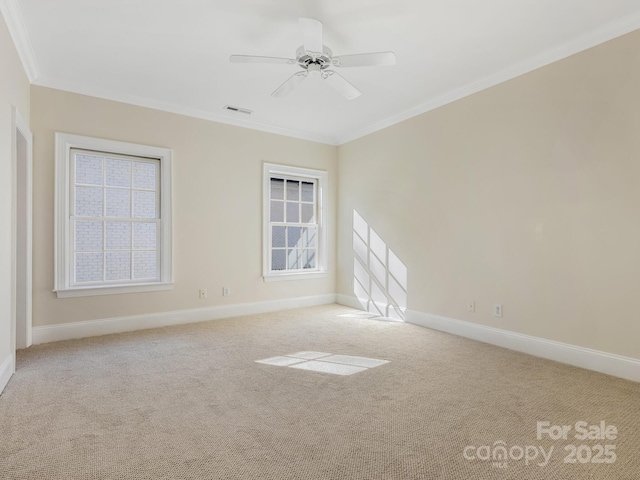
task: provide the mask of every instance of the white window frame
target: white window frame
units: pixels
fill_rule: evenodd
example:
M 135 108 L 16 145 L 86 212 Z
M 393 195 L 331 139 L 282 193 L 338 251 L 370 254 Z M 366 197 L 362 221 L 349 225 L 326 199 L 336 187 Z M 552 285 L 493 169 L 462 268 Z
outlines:
M 327 263 L 327 223 L 328 201 L 328 175 L 326 171 L 267 163 L 264 163 L 263 172 L 263 277 L 265 282 L 273 281 L 318 278 L 326 277 L 328 272 Z M 316 184 L 316 194 L 318 237 L 318 244 L 316 268 L 302 271 L 271 270 L 271 254 L 272 248 L 270 230 L 270 181 L 272 176 L 282 176 L 313 180 Z
M 56 132 L 55 137 L 55 257 L 54 290 L 59 298 L 168 290 L 173 288 L 172 265 L 172 196 L 171 171 L 172 149 L 135 144 Z M 160 277 L 159 281 L 140 283 L 108 283 L 74 286 L 72 280 L 71 259 L 73 250 L 71 244 L 73 240 L 70 227 L 71 171 L 71 149 L 89 150 L 111 154 L 142 157 L 160 160 L 160 224 L 159 247 Z

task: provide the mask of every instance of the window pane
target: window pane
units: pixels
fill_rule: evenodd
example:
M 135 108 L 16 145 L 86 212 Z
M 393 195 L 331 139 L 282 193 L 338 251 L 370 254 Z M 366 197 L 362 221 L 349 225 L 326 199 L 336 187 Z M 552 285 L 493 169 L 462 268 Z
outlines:
M 57 246 L 55 288 L 57 292 L 70 291 L 69 296 L 92 294 L 109 294 L 114 292 L 113 285 L 136 286 L 122 291 L 157 290 L 155 283 L 172 282 L 172 252 L 164 248 L 171 245 L 171 190 L 165 192 L 163 186 L 170 185 L 172 153 L 169 149 L 131 144 L 127 146 L 121 142 L 58 133 L 55 140 L 60 148 L 55 149 L 57 170 L 55 186 L 56 198 L 63 200 L 56 203 L 56 217 L 65 219 L 66 228 L 57 229 L 55 241 Z M 282 179 L 282 196 L 287 185 Z M 282 217 L 286 216 L 282 205 Z
M 314 223 L 315 219 L 315 204 L 301 204 L 301 223 Z
M 139 191 L 133 191 L 133 200 L 134 204 L 133 213 L 133 218 L 156 218 L 156 196 L 155 192 Z
M 149 250 L 157 250 L 157 242 L 156 223 L 148 223 L 136 222 L 134 225 L 134 249 Z
M 287 180 L 287 200 L 293 201 L 297 201 L 299 200 L 299 196 L 300 182 L 298 181 Z
M 106 171 L 106 186 L 131 187 L 131 163 L 130 161 L 114 159 L 106 159 L 105 169 Z
M 77 253 L 75 257 L 76 261 L 75 266 L 75 279 L 77 283 L 97 281 L 103 281 L 103 253 Z
M 106 249 L 111 250 L 129 250 L 131 247 L 131 224 L 128 222 L 106 222 Z
M 272 222 L 284 222 L 284 202 L 280 201 L 271 201 L 270 220 Z
M 307 202 L 313 202 L 314 200 L 314 184 L 309 182 L 302 182 L 301 187 L 301 189 L 302 201 Z
M 141 162 L 133 162 L 133 188 L 156 190 L 157 168 L 157 163 Z
M 102 194 L 103 190 L 102 188 L 88 187 L 76 187 L 75 210 L 75 216 L 83 216 L 98 217 L 103 215 L 103 199 Z
M 286 221 L 292 223 L 299 223 L 299 203 L 295 202 L 286 202 L 286 211 L 287 215 L 286 217 Z
M 102 185 L 102 158 L 94 156 L 77 154 L 75 157 L 76 159 L 76 183 L 83 184 L 98 185 Z
M 272 229 L 272 247 L 277 248 L 285 248 L 285 227 L 274 226 Z
M 290 269 L 297 269 L 301 268 L 299 260 L 300 250 L 296 249 L 288 249 L 287 252 L 287 268 Z
M 301 246 L 304 248 L 312 248 L 316 246 L 317 236 L 317 228 L 314 227 L 302 228 L 302 237 Z
M 278 250 L 274 249 L 272 252 L 272 270 L 286 270 L 286 252 L 284 249 Z
M 301 235 L 301 227 L 287 227 L 287 244 L 288 248 L 299 247 Z
M 271 187 L 271 199 L 277 199 L 284 200 L 284 180 L 276 178 L 271 178 L 270 183 Z
M 103 235 L 102 222 L 80 221 L 75 222 L 75 232 L 76 236 L 75 243 L 75 249 L 78 251 L 101 251 L 103 247 Z
M 316 251 L 313 249 L 304 249 L 302 255 L 302 268 L 307 269 L 316 269 Z
M 107 252 L 105 261 L 106 265 L 106 280 L 131 280 L 131 253 L 127 251 L 125 252 Z
M 106 188 L 106 216 L 111 217 L 128 218 L 131 216 L 130 195 L 130 189 L 122 189 Z
M 264 201 L 269 203 L 265 205 L 269 210 L 269 218 L 264 228 L 268 228 L 269 241 L 265 248 L 271 247 L 271 251 L 264 254 L 271 255 L 270 261 L 271 269 L 274 273 L 301 272 L 305 269 L 317 270 L 321 262 L 318 261 L 318 252 L 320 244 L 318 238 L 320 225 L 318 225 L 320 209 L 317 203 L 320 181 L 325 177 L 306 177 L 300 178 L 298 168 L 289 170 L 283 166 L 281 170 L 273 170 L 266 179 L 269 183 L 267 192 L 263 192 Z
M 133 273 L 134 279 L 155 279 L 157 275 L 156 262 L 156 252 L 142 251 L 138 252 L 134 252 Z

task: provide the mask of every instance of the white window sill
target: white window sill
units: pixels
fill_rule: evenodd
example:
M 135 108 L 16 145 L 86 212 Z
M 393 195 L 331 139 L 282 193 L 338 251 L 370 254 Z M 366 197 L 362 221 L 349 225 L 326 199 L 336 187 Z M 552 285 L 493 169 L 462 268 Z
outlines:
M 263 276 L 264 282 L 283 281 L 300 280 L 309 279 L 326 278 L 328 274 L 325 272 L 300 272 L 298 273 L 292 273 L 272 274 Z
M 58 298 L 64 298 L 88 296 L 134 293 L 169 290 L 173 289 L 173 283 L 152 283 L 148 284 L 122 285 L 79 287 L 64 289 L 54 290 Z

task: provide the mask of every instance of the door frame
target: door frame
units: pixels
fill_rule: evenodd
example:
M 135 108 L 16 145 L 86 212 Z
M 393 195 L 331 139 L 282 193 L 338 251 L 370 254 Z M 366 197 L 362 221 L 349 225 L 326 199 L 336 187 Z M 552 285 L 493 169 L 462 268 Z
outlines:
M 12 315 L 12 351 L 15 359 L 15 350 L 29 347 L 32 343 L 32 268 L 33 174 L 33 137 L 29 127 L 16 107 L 12 106 L 12 177 L 13 182 L 12 205 L 12 301 L 11 309 Z M 26 141 L 26 148 L 24 153 L 19 152 L 18 139 L 19 135 Z M 19 250 L 23 252 L 22 258 L 18 258 L 18 242 L 24 242 L 23 248 Z M 25 235 L 19 239 L 20 231 L 23 227 Z

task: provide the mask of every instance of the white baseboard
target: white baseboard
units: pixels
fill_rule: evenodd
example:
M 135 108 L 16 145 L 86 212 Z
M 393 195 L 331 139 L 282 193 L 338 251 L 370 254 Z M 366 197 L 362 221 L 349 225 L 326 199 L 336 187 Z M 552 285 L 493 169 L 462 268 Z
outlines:
M 361 310 L 362 307 L 356 297 L 339 294 L 323 295 L 223 306 L 139 315 L 37 327 L 33 327 L 33 345 L 57 341 L 190 323 L 297 308 L 336 303 Z M 406 322 L 533 355 L 591 370 L 635 381 L 640 383 L 640 360 L 522 334 L 473 323 L 411 310 L 406 310 Z M 14 372 L 14 363 L 13 356 L 9 356 L 0 366 L 0 393 Z
M 7 384 L 15 371 L 15 361 L 13 355 L 9 355 L 0 365 L 0 395 Z
M 33 329 L 33 344 L 39 344 L 64 340 L 118 333 L 153 328 L 227 318 L 283 310 L 336 303 L 336 294 L 323 295 L 275 300 L 251 303 L 239 304 L 148 314 L 130 316 L 35 327 Z
M 526 335 L 455 319 L 408 310 L 406 314 L 406 322 L 487 343 L 540 357 L 634 381 L 640 382 L 640 359 L 621 356 L 600 351 Z
M 336 303 L 353 308 L 357 309 L 362 310 L 362 305 L 356 297 L 348 295 L 338 294 L 336 296 Z
M 367 310 L 364 306 L 371 302 L 375 305 L 378 311 L 383 315 L 387 310 L 387 308 L 398 311 L 393 306 L 384 302 L 377 302 L 373 300 L 367 299 L 358 299 L 357 297 L 346 295 L 340 294 L 336 294 L 336 303 L 353 308 L 361 310 Z M 403 320 L 398 317 L 382 317 L 385 318 L 389 318 L 390 320 L 401 321 Z M 375 312 L 370 310 L 370 313 L 374 314 Z

